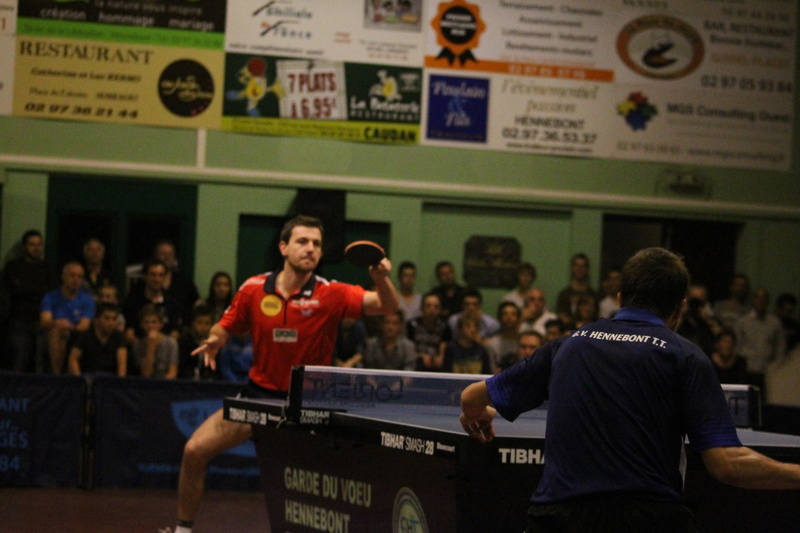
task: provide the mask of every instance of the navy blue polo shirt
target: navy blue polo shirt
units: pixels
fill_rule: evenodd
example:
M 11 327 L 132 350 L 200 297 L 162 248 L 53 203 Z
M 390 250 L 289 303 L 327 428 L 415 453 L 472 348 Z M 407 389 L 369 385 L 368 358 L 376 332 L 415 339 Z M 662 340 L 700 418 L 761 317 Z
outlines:
M 544 474 L 531 500 L 538 503 L 562 502 L 573 498 L 604 493 L 630 494 L 656 501 L 683 502 L 682 452 L 685 435 L 694 450 L 699 451 L 714 447 L 741 446 L 727 403 L 708 356 L 698 347 L 669 329 L 659 317 L 642 309 L 622 308 L 612 320 L 601 319 L 538 349 L 533 355 L 487 381 L 489 396 L 501 417 L 510 420 L 548 400 Z

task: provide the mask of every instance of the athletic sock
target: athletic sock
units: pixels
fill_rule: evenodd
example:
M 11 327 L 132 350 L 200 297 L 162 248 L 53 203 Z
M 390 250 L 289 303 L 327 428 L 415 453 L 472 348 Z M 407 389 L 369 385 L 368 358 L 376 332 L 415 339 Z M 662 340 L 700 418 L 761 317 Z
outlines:
M 178 520 L 176 528 L 174 533 L 192 533 L 193 521 Z

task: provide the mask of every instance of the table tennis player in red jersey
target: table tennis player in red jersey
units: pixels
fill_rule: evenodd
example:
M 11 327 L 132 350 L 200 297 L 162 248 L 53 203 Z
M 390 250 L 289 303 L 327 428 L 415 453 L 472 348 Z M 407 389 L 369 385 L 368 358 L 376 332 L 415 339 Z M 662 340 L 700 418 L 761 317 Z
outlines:
M 286 398 L 289 386 L 291 369 L 293 365 L 330 365 L 340 319 L 391 313 L 397 310 L 399 304 L 394 287 L 390 279 L 391 262 L 386 257 L 368 268 L 376 289 L 368 291 L 358 286 L 329 281 L 313 274 L 322 256 L 323 227 L 319 219 L 300 215 L 288 221 L 281 232 L 279 246 L 284 261 L 283 270 L 251 277 L 239 289 L 230 307 L 212 328 L 209 337 L 193 354 L 205 357 L 205 363 L 215 369 L 216 355 L 232 335 L 251 332 L 254 349 L 253 364 L 249 373 L 249 381 L 239 395 L 252 398 Z M 221 408 L 209 417 L 194 433 L 185 446 L 179 481 L 176 533 L 190 533 L 203 492 L 208 463 L 219 454 L 248 440 L 252 435 L 251 425 L 224 420 Z M 168 527 L 160 532 L 172 531 Z

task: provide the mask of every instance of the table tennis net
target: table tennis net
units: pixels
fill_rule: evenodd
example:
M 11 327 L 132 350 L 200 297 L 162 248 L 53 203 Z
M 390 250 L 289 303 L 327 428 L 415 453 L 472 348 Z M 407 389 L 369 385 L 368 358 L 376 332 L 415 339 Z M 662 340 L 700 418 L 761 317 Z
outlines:
M 471 383 L 488 378 L 484 375 L 431 373 L 427 372 L 355 369 L 321 366 L 299 366 L 292 369 L 289 405 L 307 409 L 346 410 L 353 408 L 363 409 L 410 405 L 417 406 L 440 406 L 459 407 L 461 391 Z

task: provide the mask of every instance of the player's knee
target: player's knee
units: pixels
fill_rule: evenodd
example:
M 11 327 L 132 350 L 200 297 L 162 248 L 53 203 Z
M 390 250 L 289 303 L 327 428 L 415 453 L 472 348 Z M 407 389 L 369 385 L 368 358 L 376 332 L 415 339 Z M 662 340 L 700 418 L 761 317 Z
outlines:
M 193 464 L 205 464 L 213 458 L 207 449 L 202 445 L 201 441 L 193 436 L 186 443 L 184 447 L 184 461 Z

